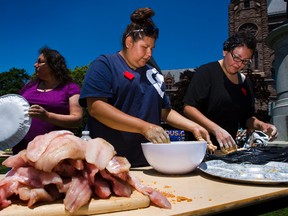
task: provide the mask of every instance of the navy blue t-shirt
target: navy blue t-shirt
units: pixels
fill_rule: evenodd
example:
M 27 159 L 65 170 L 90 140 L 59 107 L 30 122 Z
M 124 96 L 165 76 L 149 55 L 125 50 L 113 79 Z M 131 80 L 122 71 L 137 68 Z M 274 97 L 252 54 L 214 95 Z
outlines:
M 132 70 L 118 53 L 111 55 L 102 55 L 92 62 L 87 71 L 81 91 L 79 102 L 81 106 L 86 107 L 86 98 L 90 97 L 101 98 L 107 98 L 109 103 L 123 112 L 130 115 L 141 119 L 148 122 L 160 125 L 161 121 L 161 108 L 171 109 L 170 103 L 165 91 L 164 77 L 154 68 L 147 65 L 138 69 Z M 92 138 L 100 137 L 111 143 L 115 148 L 117 155 L 126 157 L 133 166 L 146 166 L 148 164 L 144 157 L 141 147 L 141 142 L 149 142 L 141 134 L 118 131 L 110 128 L 88 115 L 88 119 L 87 126 Z

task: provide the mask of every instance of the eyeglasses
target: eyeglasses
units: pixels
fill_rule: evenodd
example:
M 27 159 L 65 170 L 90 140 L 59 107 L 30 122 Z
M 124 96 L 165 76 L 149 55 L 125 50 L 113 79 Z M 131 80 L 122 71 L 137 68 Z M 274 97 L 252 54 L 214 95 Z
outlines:
M 156 35 L 158 34 L 159 30 L 157 27 L 149 25 L 150 26 L 146 26 L 146 27 L 141 29 L 133 30 L 127 33 L 126 36 L 127 37 L 133 33 L 137 33 L 144 32 L 145 35 L 147 36 L 151 36 L 155 34 Z M 140 36 L 141 39 L 141 34 L 139 34 Z
M 230 53 L 232 57 L 235 62 L 240 62 L 245 65 L 252 63 L 252 60 L 250 59 L 242 59 L 238 56 L 233 54 L 233 52 L 230 52 Z
M 40 66 L 42 66 L 46 64 L 47 63 L 42 60 L 38 59 L 35 63 L 36 65 L 36 63 Z

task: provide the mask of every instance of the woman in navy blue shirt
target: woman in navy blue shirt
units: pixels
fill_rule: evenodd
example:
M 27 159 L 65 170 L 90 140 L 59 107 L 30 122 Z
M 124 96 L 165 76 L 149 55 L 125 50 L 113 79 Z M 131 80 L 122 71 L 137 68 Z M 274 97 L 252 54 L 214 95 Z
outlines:
M 126 157 L 133 166 L 144 166 L 148 165 L 141 148 L 141 143 L 149 141 L 157 143 L 169 142 L 169 138 L 166 132 L 160 125 L 162 120 L 175 127 L 184 130 L 191 131 L 197 139 L 202 139 L 209 140 L 209 135 L 208 131 L 199 125 L 182 116 L 172 109 L 165 91 L 164 77 L 161 73 L 147 63 L 151 57 L 159 31 L 155 25 L 151 18 L 154 14 L 153 10 L 149 8 L 139 8 L 131 14 L 131 23 L 127 26 L 122 38 L 122 50 L 112 55 L 101 55 L 94 61 L 90 65 L 85 77 L 80 96 L 80 104 L 84 107 L 88 107 L 88 122 L 87 126 L 92 138 L 97 137 L 101 137 L 105 139 L 113 145 L 118 155 Z

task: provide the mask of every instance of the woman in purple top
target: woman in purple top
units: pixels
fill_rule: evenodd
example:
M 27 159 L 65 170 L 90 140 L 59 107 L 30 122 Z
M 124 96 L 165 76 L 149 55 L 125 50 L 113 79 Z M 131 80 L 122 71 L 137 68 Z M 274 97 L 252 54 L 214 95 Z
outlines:
M 78 102 L 80 92 L 80 88 L 77 84 L 73 82 L 63 56 L 58 51 L 45 47 L 40 50 L 38 59 L 34 65 L 36 72 L 34 79 L 23 87 L 19 92 L 30 104 L 29 114 L 32 119 L 31 127 L 23 140 L 13 147 L 13 154 L 16 154 L 20 151 L 26 148 L 28 143 L 38 135 L 44 134 L 55 130 L 59 130 L 71 128 L 76 128 L 80 126 L 82 119 L 83 111 Z

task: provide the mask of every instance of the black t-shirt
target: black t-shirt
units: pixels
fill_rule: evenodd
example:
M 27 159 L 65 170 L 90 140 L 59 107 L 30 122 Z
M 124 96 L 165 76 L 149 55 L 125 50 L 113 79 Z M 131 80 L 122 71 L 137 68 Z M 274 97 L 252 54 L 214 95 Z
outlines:
M 184 103 L 195 107 L 200 111 L 208 118 L 229 132 L 234 139 L 239 127 L 245 128 L 246 120 L 254 115 L 254 100 L 251 83 L 246 77 L 243 83 L 235 84 L 230 81 L 226 76 L 219 63 L 220 62 L 212 62 L 199 67 L 190 83 L 184 98 Z M 219 145 L 214 137 L 211 133 L 211 137 L 213 144 Z

